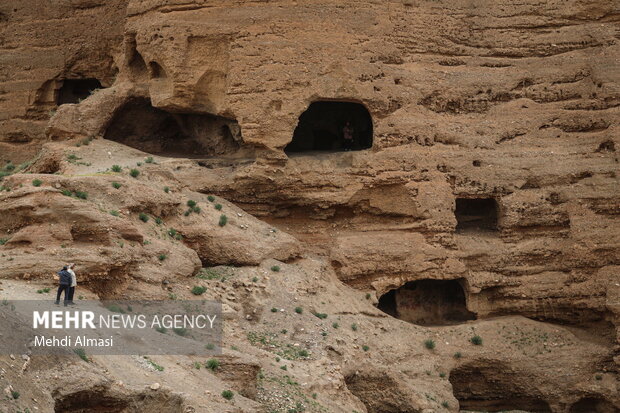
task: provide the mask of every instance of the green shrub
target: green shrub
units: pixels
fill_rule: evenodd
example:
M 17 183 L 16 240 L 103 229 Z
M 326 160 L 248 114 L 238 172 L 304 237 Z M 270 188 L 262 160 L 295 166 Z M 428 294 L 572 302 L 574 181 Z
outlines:
M 110 213 L 112 216 L 119 217 L 120 215 L 119 211 L 115 210 L 111 210 Z
M 145 160 L 145 162 L 151 164 L 149 163 L 154 163 L 154 158 L 152 157 L 147 157 Z
M 137 162 L 137 164 L 135 165 L 139 166 L 137 167 L 142 166 L 142 162 Z
M 201 212 L 201 208 L 197 206 L 196 206 L 192 208 L 192 211 L 195 213 L 199 213 Z
M 462 353 L 460 352 L 455 352 L 453 356 L 455 359 L 459 359 L 462 358 Z
M 442 402 L 442 407 L 447 408 L 449 408 L 449 403 L 447 401 L 443 401 L 445 402 Z
M 164 367 L 147 358 L 147 363 L 153 367 L 156 370 L 162 372 L 160 371 L 164 371 Z
M 285 371 L 287 371 L 287 365 L 283 365 L 279 368 Z
M 325 319 L 329 316 L 325 313 L 323 313 L 313 312 L 313 316 L 314 314 L 317 318 L 321 319 Z
M 258 278 L 258 277 L 253 277 L 252 280 L 252 282 L 256 283 L 256 281 L 257 283 L 259 279 Z
M 424 341 L 424 345 L 427 349 L 431 350 L 435 349 L 436 345 L 435 341 L 431 339 L 428 339 Z
M 222 210 L 222 205 L 220 204 L 215 204 L 215 206 L 214 206 L 216 210 Z
M 10 171 L 8 172 L 14 171 L 16 167 L 10 161 L 5 165 L 4 170 L 6 171 Z
M 205 367 L 213 371 L 216 371 L 220 366 L 220 362 L 216 359 L 212 359 L 214 358 L 207 360 L 205 364 Z
M 42 181 L 38 179 L 34 179 L 32 182 L 32 185 L 36 187 L 38 187 L 43 183 Z
M 354 323 L 351 325 L 351 329 L 354 331 L 357 331 L 358 329 L 358 327 L 356 323 Z
M 113 182 L 112 185 L 113 188 L 117 189 L 121 188 L 122 185 L 121 184 L 117 182 Z
M 597 374 L 596 373 L 595 378 L 597 381 L 601 381 L 603 378 L 604 377 L 600 374 Z
M 75 191 L 75 196 L 80 199 L 87 200 L 88 198 L 88 194 L 87 192 L 79 191 Z
M 198 362 L 194 362 L 194 368 L 199 370 L 201 368 L 201 364 Z
M 218 225 L 221 227 L 225 226 L 227 223 L 228 219 L 226 215 L 221 215 L 219 220 Z
M 209 202 L 213 202 L 215 201 L 215 197 L 213 195 L 209 195 L 207 198 Z
M 303 349 L 299 351 L 298 354 L 300 357 L 304 357 L 305 358 L 309 356 L 309 354 L 307 350 Z
M 170 188 L 167 186 L 166 185 L 163 189 L 165 193 L 169 193 L 170 192 Z
M 211 350 L 215 349 L 215 345 L 211 343 L 209 343 L 205 345 L 205 347 L 207 350 Z
M 122 171 L 122 167 L 119 165 L 113 165 L 111 168 L 112 171 L 115 172 L 120 172 Z
M 131 169 L 130 172 L 130 176 L 134 177 L 132 178 L 136 178 L 140 175 L 140 171 L 136 169 Z
M 371 294 L 370 293 L 366 293 L 366 295 L 365 296 L 368 301 L 371 297 Z
M 20 393 L 17 391 L 13 390 L 12 392 L 11 390 L 11 395 L 13 399 L 17 400 L 20 396 Z
M 65 196 L 69 196 L 70 198 L 73 194 L 72 191 L 65 189 L 60 192 Z
M 140 213 L 139 215 L 139 219 L 144 222 L 148 222 L 150 217 L 146 214 L 144 213 Z
M 482 345 L 483 341 L 481 337 L 478 335 L 474 335 L 470 340 L 471 343 L 475 345 Z
M 73 154 L 71 154 L 67 156 L 67 160 L 70 161 L 75 161 L 80 159 L 82 159 L 77 156 L 78 155 Z
M 160 333 L 165 334 L 166 334 L 167 330 L 167 328 L 163 327 L 159 326 L 161 327 L 156 327 L 155 330 Z
M 158 257 L 159 261 L 163 261 L 167 258 L 166 254 L 162 254 L 164 253 L 158 255 Z
M 196 201 L 192 200 L 188 200 L 187 202 L 187 206 L 191 208 L 195 207 L 197 205 Z
M 158 225 L 160 225 L 164 222 L 163 221 L 160 217 L 156 217 L 155 219 L 155 223 Z
M 184 212 L 184 216 L 189 216 L 191 214 L 192 210 L 190 209 Z
M 297 307 L 293 310 L 298 314 L 302 314 L 303 312 L 303 308 L 301 307 Z
M 271 267 L 271 271 L 275 272 L 279 272 L 280 270 L 280 266 L 276 265 L 274 265 Z
M 188 334 L 188 330 L 185 328 L 173 328 L 173 332 L 178 335 L 183 337 L 187 335 Z
M 339 327 L 339 323 L 335 322 L 334 323 L 333 321 L 332 326 L 334 329 L 338 329 Z
M 365 345 L 362 346 L 363 351 L 367 352 L 369 350 L 369 346 Z
M 207 288 L 203 286 L 194 286 L 191 291 L 192 293 L 193 294 L 198 296 L 203 294 L 206 292 Z
M 234 394 L 232 391 L 228 390 L 223 390 L 221 394 L 225 399 L 230 400 L 233 398 Z
M 0 238 L 0 245 L 5 245 L 9 240 L 9 238 Z
M 446 377 L 446 373 L 442 372 L 439 374 L 439 377 L 444 378 Z
M 168 235 L 174 238 L 177 234 L 177 232 L 174 228 L 170 228 L 168 231 Z
M 73 349 L 73 352 L 80 357 L 83 361 L 90 362 L 90 360 L 87 356 L 85 350 L 80 348 L 77 348 Z
M 273 307 L 271 308 L 271 312 L 275 313 L 279 311 L 277 308 Z

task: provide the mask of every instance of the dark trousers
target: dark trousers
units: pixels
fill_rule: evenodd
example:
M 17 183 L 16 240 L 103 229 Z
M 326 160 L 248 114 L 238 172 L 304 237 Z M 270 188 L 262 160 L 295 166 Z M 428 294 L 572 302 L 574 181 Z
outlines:
M 64 291 L 64 300 L 65 306 L 70 300 L 70 291 L 71 287 L 68 285 L 62 285 L 62 284 L 58 286 L 56 302 L 59 303 L 62 292 Z
M 69 302 L 73 303 L 73 300 L 75 291 L 75 287 L 69 287 Z

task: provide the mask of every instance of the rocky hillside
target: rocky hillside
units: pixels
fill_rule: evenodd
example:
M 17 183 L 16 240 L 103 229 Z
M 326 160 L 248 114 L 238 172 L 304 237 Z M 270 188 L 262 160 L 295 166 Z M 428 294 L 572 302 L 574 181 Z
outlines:
M 620 205 L 618 145 L 620 113 L 620 9 L 616 1 L 535 1 L 327 1 L 82 0 L 45 5 L 7 0 L 0 5 L 0 299 L 43 298 L 36 291 L 54 287 L 50 276 L 66 262 L 78 262 L 81 294 L 86 299 L 194 299 L 193 287 L 206 287 L 203 297 L 223 302 L 226 318 L 221 368 L 203 368 L 206 361 L 195 357 L 151 356 L 160 371 L 137 356 L 91 356 L 88 362 L 18 354 L 0 357 L 0 387 L 7 393 L 0 411 L 85 412 L 142 412 L 157 408 L 172 412 L 439 412 L 443 411 L 612 412 L 620 410 L 618 371 L 620 363 Z M 221 396 L 223 390 L 234 391 L 230 400 Z

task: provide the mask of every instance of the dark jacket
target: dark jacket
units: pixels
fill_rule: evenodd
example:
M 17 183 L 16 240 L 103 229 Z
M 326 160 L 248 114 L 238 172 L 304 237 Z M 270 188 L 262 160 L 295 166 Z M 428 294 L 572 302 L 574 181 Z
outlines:
M 59 280 L 59 284 L 62 285 L 71 285 L 72 278 L 70 273 L 66 270 L 62 269 L 64 270 L 62 270 L 58 272 Z

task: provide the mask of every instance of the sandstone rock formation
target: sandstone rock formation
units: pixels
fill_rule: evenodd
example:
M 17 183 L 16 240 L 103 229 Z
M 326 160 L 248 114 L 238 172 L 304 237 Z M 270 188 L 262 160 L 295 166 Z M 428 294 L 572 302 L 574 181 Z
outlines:
M 118 411 L 141 411 L 170 402 L 170 412 L 201 406 L 206 411 L 350 411 L 385 412 L 478 411 L 609 412 L 619 410 L 618 373 L 620 362 L 620 192 L 617 149 L 620 126 L 619 5 L 612 1 L 454 1 L 408 0 L 341 2 L 332 0 L 290 1 L 155 0 L 73 1 L 46 7 L 9 0 L 0 5 L 0 166 L 5 177 L 0 183 L 0 277 L 14 289 L 47 282 L 62 263 L 78 261 L 84 285 L 95 298 L 187 298 L 194 283 L 208 284 L 207 297 L 223 301 L 228 319 L 225 343 L 238 349 L 222 358 L 225 370 L 197 378 L 190 361 L 173 370 L 152 403 L 127 408 L 144 396 L 138 364 L 127 373 L 103 357 L 83 375 L 101 374 L 87 390 L 76 389 L 46 398 L 48 411 L 72 411 L 84 393 L 109 402 Z M 236 408 L 218 396 L 228 382 L 241 394 Z M 347 121 L 353 124 L 354 139 L 349 152 L 340 136 Z M 292 342 L 309 351 L 310 357 L 291 357 Z M 133 389 L 110 384 L 124 375 Z M 471 344 L 472 335 L 483 337 L 483 345 Z M 177 383 L 191 382 L 187 396 Z M 207 394 L 197 383 L 208 381 Z M 197 201 L 196 212 L 186 202 Z

